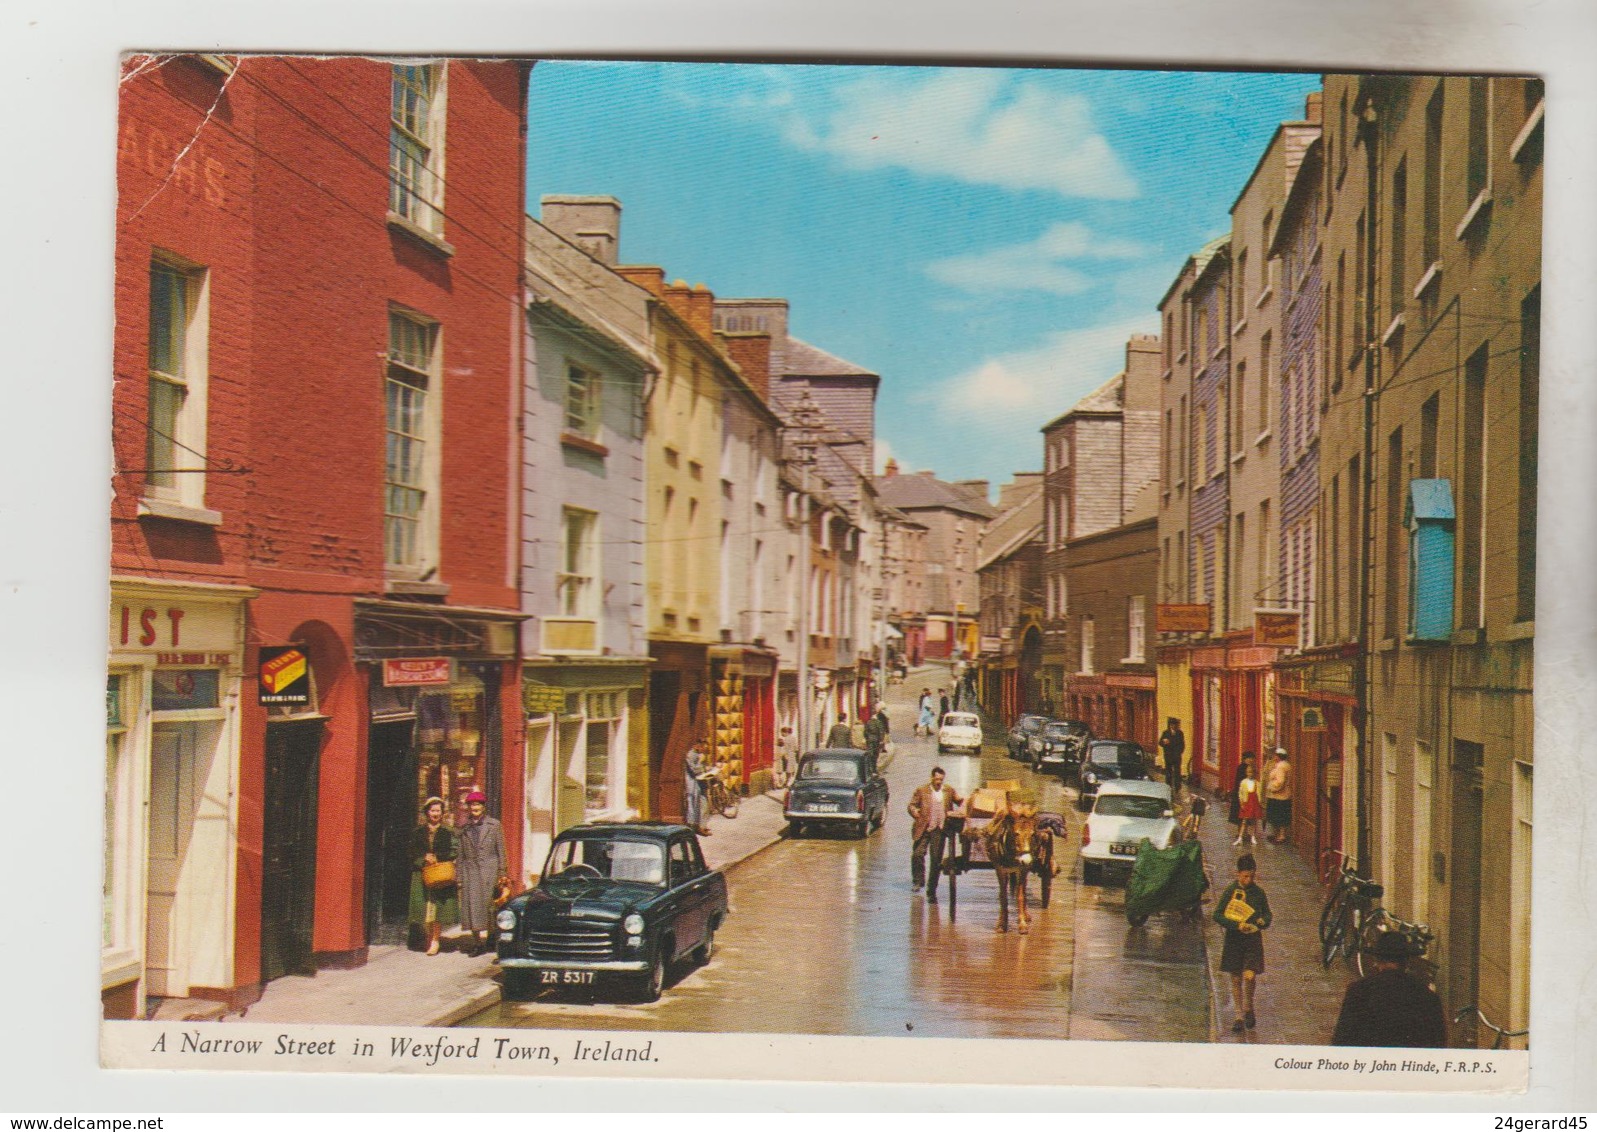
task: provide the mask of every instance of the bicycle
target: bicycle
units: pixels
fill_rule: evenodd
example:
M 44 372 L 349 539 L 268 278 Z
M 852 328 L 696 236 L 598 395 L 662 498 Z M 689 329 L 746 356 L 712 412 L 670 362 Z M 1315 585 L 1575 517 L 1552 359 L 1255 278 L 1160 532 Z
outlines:
M 717 768 L 705 778 L 705 803 L 710 812 L 718 813 L 728 819 L 737 818 L 740 806 L 740 798 L 725 782 L 721 769 Z
M 1349 866 L 1347 854 L 1335 849 L 1325 851 L 1321 856 L 1320 880 L 1327 893 L 1319 923 L 1319 935 L 1323 965 L 1329 967 L 1346 940 L 1347 933 L 1344 921 L 1349 902 L 1362 889 L 1371 883 Z
M 1471 1048 L 1474 1044 L 1476 1021 L 1495 1035 L 1490 1050 L 1499 1050 L 1504 1048 L 1504 1041 L 1528 1037 L 1528 1029 L 1514 1030 L 1507 1030 L 1492 1023 L 1476 1005 L 1472 1005 L 1457 1012 L 1452 1020 L 1456 1026 L 1461 1026 L 1473 1015 L 1468 1031 L 1472 1040 L 1460 1048 Z
M 1402 921 L 1378 904 L 1369 913 L 1362 926 L 1355 955 L 1356 970 L 1361 977 L 1369 973 L 1367 957 L 1376 951 L 1376 942 L 1382 934 L 1397 933 L 1403 937 L 1408 958 L 1407 969 L 1409 973 L 1421 979 L 1430 989 L 1435 990 L 1436 964 L 1425 955 L 1435 935 L 1424 924 Z
M 1360 876 L 1343 862 L 1337 885 L 1322 911 L 1320 929 L 1322 965 L 1328 969 L 1339 955 L 1345 958 L 1359 954 L 1366 924 L 1381 910 L 1380 902 L 1384 892 L 1384 886 Z

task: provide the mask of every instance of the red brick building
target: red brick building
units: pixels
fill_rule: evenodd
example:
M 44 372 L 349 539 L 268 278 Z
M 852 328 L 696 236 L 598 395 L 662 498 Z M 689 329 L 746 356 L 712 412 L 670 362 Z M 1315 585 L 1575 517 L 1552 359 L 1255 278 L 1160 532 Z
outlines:
M 521 833 L 515 430 L 526 70 L 518 63 L 455 61 L 397 66 L 378 60 L 185 56 L 130 59 L 122 81 L 113 412 L 116 467 L 113 504 L 103 989 L 108 1016 L 133 1016 L 152 998 L 199 997 L 247 1003 L 271 977 L 324 965 L 362 963 L 371 944 L 404 939 L 409 881 L 408 838 L 424 796 L 438 793 L 456 810 L 471 787 L 485 788 L 512 841 Z

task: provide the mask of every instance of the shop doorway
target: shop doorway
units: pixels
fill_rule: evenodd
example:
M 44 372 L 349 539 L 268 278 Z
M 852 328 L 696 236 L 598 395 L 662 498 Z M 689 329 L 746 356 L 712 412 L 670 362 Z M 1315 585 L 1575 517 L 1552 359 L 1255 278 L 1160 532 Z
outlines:
M 191 723 L 157 724 L 152 729 L 150 795 L 148 817 L 148 866 L 146 900 L 146 994 L 158 997 L 186 997 L 189 987 L 188 911 L 182 888 L 182 877 L 194 826 L 200 792 L 199 753 L 204 725 Z
M 414 720 L 374 723 L 370 730 L 368 765 L 366 893 L 366 935 L 369 944 L 400 945 L 407 942 L 411 866 L 408 840 L 419 821 L 416 763 L 413 738 Z
M 262 902 L 261 979 L 265 983 L 287 974 L 311 974 L 315 969 L 313 958 L 319 753 L 323 731 L 321 721 L 269 723 L 265 751 L 265 802 L 262 877 Z

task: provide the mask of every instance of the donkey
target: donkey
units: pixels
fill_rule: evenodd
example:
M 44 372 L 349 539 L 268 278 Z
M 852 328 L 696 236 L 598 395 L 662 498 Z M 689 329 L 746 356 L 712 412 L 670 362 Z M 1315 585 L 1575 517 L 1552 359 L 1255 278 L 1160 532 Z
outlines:
M 1027 881 L 1029 873 L 1043 869 L 1052 870 L 1052 832 L 1040 827 L 1035 807 L 1023 804 L 1010 808 L 990 822 L 982 832 L 986 852 L 999 883 L 1000 911 L 997 931 L 1008 932 L 1009 894 L 1015 895 L 1017 930 L 1022 935 L 1029 933 L 1030 918 L 1027 908 Z

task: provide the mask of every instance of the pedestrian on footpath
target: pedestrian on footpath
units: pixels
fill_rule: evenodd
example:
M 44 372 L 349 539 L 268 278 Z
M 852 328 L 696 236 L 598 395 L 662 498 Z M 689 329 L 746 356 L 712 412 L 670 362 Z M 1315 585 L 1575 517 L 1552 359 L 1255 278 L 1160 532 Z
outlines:
M 1237 840 L 1232 844 L 1239 845 L 1241 840 L 1240 793 L 1242 782 L 1250 772 L 1250 766 L 1253 756 L 1251 752 L 1244 751 L 1239 759 L 1230 791 L 1227 808 L 1227 820 L 1237 831 Z
M 1166 728 L 1159 738 L 1158 744 L 1161 749 L 1165 768 L 1166 780 L 1170 787 L 1173 800 L 1181 789 L 1181 771 L 1186 742 L 1179 717 L 1169 717 Z
M 409 924 L 424 938 L 426 955 L 433 956 L 439 954 L 442 924 L 456 924 L 459 920 L 458 890 L 453 869 L 445 870 L 448 879 L 439 878 L 431 885 L 426 883 L 429 866 L 455 862 L 456 843 L 453 831 L 443 824 L 444 800 L 435 796 L 424 801 L 421 824 L 413 831 L 410 848 L 413 866 L 409 902 Z
M 837 722 L 833 724 L 828 733 L 827 740 L 827 747 L 837 749 L 854 747 L 852 730 L 848 722 L 848 715 L 844 712 L 839 712 Z
M 500 821 L 486 813 L 486 795 L 478 790 L 472 790 L 466 797 L 468 819 L 458 832 L 458 860 L 457 867 L 461 923 L 472 936 L 471 954 L 479 955 L 488 949 L 496 911 L 493 898 L 502 887 L 508 887 L 507 858 Z
M 1240 778 L 1237 794 L 1237 802 L 1240 825 L 1238 837 L 1234 845 L 1241 846 L 1245 840 L 1248 845 L 1256 846 L 1260 824 L 1264 816 L 1260 783 L 1257 778 L 1252 754 L 1244 754 L 1243 773 Z
M 782 726 L 775 745 L 774 784 L 779 788 L 784 788 L 791 783 L 795 767 L 795 745 L 792 726 Z
M 1382 932 L 1366 954 L 1373 960 L 1374 972 L 1348 986 L 1331 1043 L 1342 1046 L 1447 1048 L 1445 1012 L 1440 997 L 1422 980 L 1405 971 L 1411 947 L 1399 932 Z
M 935 722 L 933 697 L 929 688 L 923 688 L 919 701 L 919 714 L 915 730 L 917 735 L 930 736 L 934 730 Z
M 690 746 L 684 758 L 683 791 L 683 805 L 684 823 L 704 837 L 711 834 L 704 817 L 705 779 L 710 772 L 703 752 L 696 740 Z
M 1264 794 L 1265 821 L 1270 830 L 1268 840 L 1274 843 L 1283 843 L 1288 840 L 1292 815 L 1292 768 L 1285 749 L 1277 747 L 1266 775 Z
M 1232 1002 L 1235 1015 L 1230 1031 L 1237 1034 L 1256 1026 L 1254 1007 L 1257 978 L 1266 969 L 1262 933 L 1272 923 L 1268 899 L 1263 889 L 1256 883 L 1257 865 L 1252 854 L 1244 854 L 1237 859 L 1235 881 L 1221 894 L 1212 917 L 1225 931 L 1219 970 L 1232 978 Z
M 912 886 L 918 892 L 924 884 L 927 902 L 937 904 L 937 881 L 942 869 L 944 842 L 944 828 L 950 812 L 965 800 L 951 787 L 945 784 L 945 771 L 940 767 L 933 767 L 929 783 L 918 787 L 911 796 L 907 809 L 912 821 Z M 930 873 L 926 870 L 928 854 L 930 859 Z

